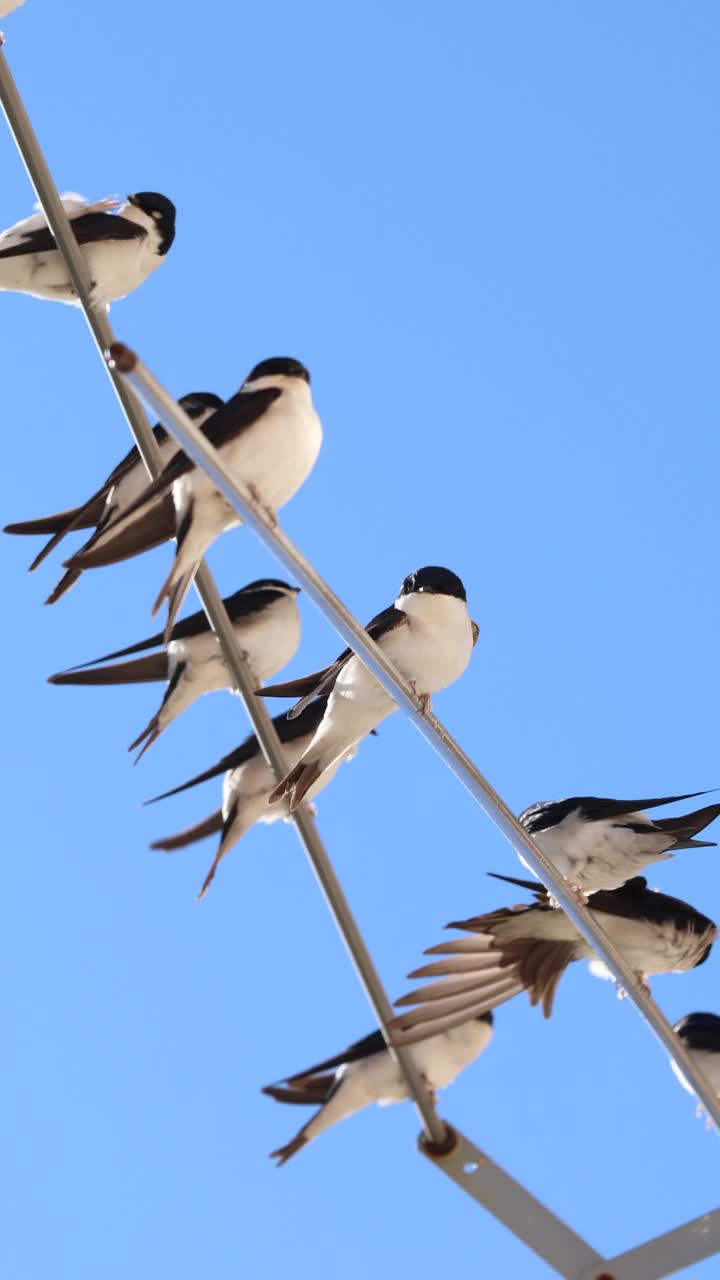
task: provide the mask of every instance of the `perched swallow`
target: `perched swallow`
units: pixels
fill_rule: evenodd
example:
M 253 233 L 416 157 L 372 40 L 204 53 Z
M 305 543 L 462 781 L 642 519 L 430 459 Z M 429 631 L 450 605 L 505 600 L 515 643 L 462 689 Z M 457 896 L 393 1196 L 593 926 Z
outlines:
M 216 638 L 202 610 L 175 624 L 166 650 L 110 666 L 97 666 L 101 663 L 164 645 L 161 633 L 82 665 L 51 676 L 48 682 L 58 685 L 120 685 L 160 680 L 168 682 L 160 708 L 129 748 L 133 750 L 143 744 L 137 759 L 154 743 L 166 727 L 201 695 L 233 686 L 233 678 L 226 665 Z M 256 679 L 262 682 L 280 670 L 294 656 L 300 641 L 300 617 L 295 597 L 299 589 L 277 579 L 255 580 L 223 601 L 245 659 Z
M 110 197 L 89 204 L 80 196 L 69 194 L 61 198 L 89 271 L 95 296 L 98 302 L 109 303 L 125 296 L 139 286 L 162 263 L 175 238 L 176 208 L 169 199 L 157 192 L 140 192 L 129 196 L 125 205 Z M 61 255 L 43 214 L 37 213 L 0 233 L 0 291 L 13 291 L 72 304 L 78 303 Z
M 447 926 L 472 934 L 430 948 L 426 954 L 448 956 L 416 970 L 408 976 L 440 979 L 409 993 L 397 1002 L 399 1006 L 416 1005 L 414 1010 L 397 1016 L 395 1026 L 403 1042 L 445 1030 L 497 1006 L 525 990 L 533 1006 L 541 1002 L 545 1018 L 550 1016 L 557 986 L 567 966 L 575 960 L 594 960 L 595 953 L 564 912 L 552 908 L 546 890 L 535 882 L 495 876 L 534 892 L 536 902 L 498 910 Z M 593 893 L 587 907 L 645 985 L 648 975 L 691 970 L 705 961 L 717 936 L 717 925 L 683 901 L 648 889 L 644 877 L 635 877 L 618 889 Z
M 254 368 L 239 391 L 212 418 L 205 433 L 209 442 L 220 452 L 226 465 L 257 501 L 273 514 L 293 496 L 312 470 L 322 442 L 322 427 L 311 400 L 309 373 L 299 361 L 280 356 L 263 362 Z M 111 551 L 118 537 L 132 537 L 132 529 L 143 524 L 152 508 L 171 494 L 175 512 L 177 545 L 174 564 L 154 604 L 153 614 L 168 600 L 168 616 L 165 634 L 169 636 L 175 617 L 205 552 L 221 533 L 242 523 L 240 518 L 215 487 L 209 477 L 183 454 L 178 454 L 128 508 L 108 525 L 89 554 L 82 552 L 67 562 L 68 567 L 83 569 L 101 563 L 106 549 Z
M 275 784 L 275 778 L 262 753 L 255 735 L 251 733 L 241 745 L 210 768 L 181 785 L 152 798 L 147 804 L 154 803 L 224 774 L 222 807 L 198 823 L 176 835 L 154 841 L 151 848 L 171 852 L 219 832 L 221 838 L 215 857 L 198 896 L 204 897 L 222 859 L 252 826 L 258 823 L 271 824 L 288 815 L 288 803 L 272 808 L 268 807 L 268 797 Z M 274 718 L 273 723 L 280 739 L 287 762 L 291 764 L 300 757 L 309 744 L 324 714 L 326 699 L 320 698 L 313 702 L 295 720 L 288 720 L 284 714 Z M 331 780 L 342 762 L 352 759 L 357 747 L 352 746 L 328 768 L 309 793 L 309 799 L 318 794 Z
M 466 669 L 479 631 L 467 612 L 466 595 L 462 581 L 448 569 L 428 565 L 405 578 L 395 602 L 372 619 L 366 630 L 428 706 L 430 695 L 454 682 Z M 326 715 L 301 759 L 269 796 L 271 804 L 289 795 L 291 812 L 331 764 L 398 707 L 394 700 L 387 694 L 349 647 L 329 667 L 302 678 L 256 691 L 262 697 L 297 697 L 301 699 L 287 715 L 295 718 L 317 695 L 328 695 Z
M 3 532 L 19 535 L 52 535 L 30 566 L 33 572 L 66 535 L 76 529 L 92 528 L 94 532 L 81 549 L 82 553 L 88 554 L 107 525 L 146 488 L 148 481 L 147 473 L 137 448 L 133 447 L 113 470 L 97 491 L 79 506 L 46 517 L 7 525 Z M 102 563 L 114 563 L 150 549 L 174 537 L 175 521 L 172 499 L 169 494 L 165 499 L 154 506 L 143 526 L 133 528 L 133 536 L 116 542 L 112 558 L 104 559 Z M 194 392 L 182 397 L 179 402 L 187 414 L 201 427 L 223 403 L 219 396 L 205 392 Z M 168 462 L 178 451 L 177 444 L 160 423 L 152 429 L 163 461 Z M 82 569 L 69 569 L 45 602 L 50 605 L 62 597 L 80 576 Z
M 270 1153 L 280 1166 L 321 1133 L 344 1118 L 373 1103 L 383 1104 L 405 1100 L 408 1096 L 399 1067 L 388 1050 L 381 1032 L 377 1030 L 349 1047 L 345 1051 L 283 1081 L 263 1088 L 262 1092 L 282 1103 L 319 1105 L 319 1109 L 288 1144 Z M 413 1057 L 429 1089 L 434 1092 L 453 1082 L 459 1073 L 484 1052 L 492 1036 L 493 1014 L 488 1012 L 450 1030 L 418 1042 L 413 1051 Z
M 687 1015 L 675 1024 L 673 1030 L 683 1043 L 692 1060 L 705 1077 L 713 1090 L 720 1096 L 720 1016 L 710 1013 L 697 1012 Z M 674 1073 L 681 1084 L 689 1093 L 694 1091 L 675 1061 L 671 1058 L 671 1065 Z M 702 1114 L 702 1104 L 698 1104 L 698 1114 Z
M 644 810 L 693 798 L 706 792 L 644 800 L 626 801 L 583 796 L 533 804 L 518 819 L 563 877 L 574 887 L 586 895 L 602 890 L 618 888 L 634 875 L 645 870 L 653 863 L 671 858 L 676 851 L 689 848 L 714 847 L 715 843 L 692 838 L 720 815 L 720 804 L 711 805 L 683 816 L 654 820 L 647 817 Z

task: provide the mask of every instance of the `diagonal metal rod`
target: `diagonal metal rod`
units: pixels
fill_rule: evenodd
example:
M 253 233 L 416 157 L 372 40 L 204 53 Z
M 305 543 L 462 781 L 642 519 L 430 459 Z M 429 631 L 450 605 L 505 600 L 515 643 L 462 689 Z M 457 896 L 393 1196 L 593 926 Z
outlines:
M 156 413 L 187 454 L 205 470 L 224 497 L 313 600 L 347 645 L 356 653 L 477 802 L 494 821 L 519 855 L 524 857 L 538 877 L 553 893 L 576 927 L 609 968 L 678 1065 L 720 1130 L 720 1101 L 673 1031 L 670 1023 L 638 980 L 636 973 L 607 935 L 467 754 L 435 716 L 420 709 L 419 700 L 389 660 L 309 562 L 281 530 L 271 523 L 266 512 L 228 471 L 221 456 L 134 352 L 119 343 L 107 354 L 110 361 Z M 402 1043 L 402 1033 L 394 1033 L 395 1043 Z
M 435 1113 L 409 1051 L 393 1046 L 409 1091 L 422 1118 L 425 1130 L 424 1153 L 463 1189 L 498 1218 L 565 1277 L 576 1277 L 578 1265 L 590 1263 L 592 1268 L 602 1264 L 598 1254 L 457 1130 L 447 1131 Z M 0 102 L 21 156 L 64 259 L 95 343 L 101 353 L 108 349 L 114 338 L 105 309 L 92 307 L 85 265 L 41 150 L 0 47 Z M 310 817 L 302 809 L 295 816 L 296 827 L 387 1041 L 390 1006 Z M 285 767 L 280 747 L 266 707 L 251 696 L 252 691 L 216 586 L 203 564 L 196 578 L 197 590 L 268 761 L 278 777 Z M 158 473 L 159 461 L 156 445 L 139 401 L 113 369 L 108 369 L 113 386 L 150 476 Z M 362 653 L 364 633 L 349 613 L 346 620 L 358 631 L 355 645 L 372 669 L 374 660 L 382 668 L 382 654 Z M 397 674 L 390 671 L 391 690 L 405 709 L 418 714 L 410 691 L 392 683 Z M 688 1078 L 695 1083 L 695 1073 L 683 1054 L 673 1045 L 673 1052 Z M 336 606 L 340 604 L 318 578 L 319 592 L 307 592 L 321 605 L 322 587 Z M 450 745 L 456 745 L 432 717 L 427 722 Z M 526 850 L 531 863 L 540 863 L 533 846 Z M 507 809 L 511 831 L 516 820 Z M 498 815 L 485 805 L 499 826 Z
M 86 320 L 118 398 L 146 468 L 153 479 L 161 470 L 160 455 L 142 406 L 125 381 L 108 364 L 103 355 L 115 340 L 104 306 L 93 305 L 88 271 L 50 172 L 2 50 L 0 46 L 0 102 L 13 137 L 63 259 Z M 392 1041 L 387 1027 L 393 1016 L 392 1007 L 309 812 L 305 808 L 294 815 L 295 827 L 388 1044 Z M 195 580 L 197 592 L 266 758 L 278 781 L 287 769 L 279 740 L 267 710 L 254 695 L 254 683 L 250 678 L 218 590 L 205 564 L 201 566 Z M 409 1049 L 392 1049 L 429 1140 L 442 1144 L 447 1131 L 436 1113 L 432 1099 Z

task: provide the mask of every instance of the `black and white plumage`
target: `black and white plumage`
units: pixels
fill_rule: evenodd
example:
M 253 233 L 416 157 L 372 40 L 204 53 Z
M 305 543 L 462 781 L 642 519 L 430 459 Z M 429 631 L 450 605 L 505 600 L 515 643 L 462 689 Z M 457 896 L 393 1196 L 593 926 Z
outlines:
M 256 365 L 240 389 L 208 422 L 205 434 L 239 482 L 273 514 L 293 496 L 312 470 L 322 443 L 322 427 L 311 398 L 309 373 L 299 361 L 279 356 Z M 171 496 L 175 514 L 176 551 L 173 566 L 155 602 L 153 613 L 168 599 L 167 636 L 204 553 L 221 533 L 242 522 L 202 469 L 196 467 L 184 454 L 178 454 L 128 508 L 111 522 L 97 540 L 89 556 L 82 552 L 67 563 L 70 568 L 97 565 L 119 538 L 133 537 L 133 530 L 148 518 L 148 513 Z
M 444 1030 L 499 1005 L 525 990 L 532 1005 L 541 1004 L 546 1017 L 550 1016 L 557 986 L 568 964 L 578 960 L 596 961 L 595 953 L 564 912 L 551 907 L 547 891 L 536 883 L 499 875 L 495 877 L 533 891 L 536 901 L 447 925 L 471 935 L 434 946 L 425 954 L 446 956 L 416 970 L 408 976 L 432 978 L 432 982 L 409 993 L 396 1003 L 400 1006 L 418 1006 L 397 1016 L 395 1029 L 403 1042 Z M 589 897 L 588 908 L 644 984 L 650 975 L 691 970 L 705 961 L 717 936 L 717 926 L 707 917 L 679 899 L 650 890 L 645 879 L 637 876 L 618 889 L 598 892 Z
M 374 1103 L 382 1105 L 407 1099 L 408 1095 L 399 1067 L 389 1052 L 381 1032 L 377 1030 L 339 1054 L 282 1081 L 265 1087 L 262 1092 L 279 1102 L 288 1104 L 319 1105 L 318 1109 L 290 1142 L 270 1153 L 280 1166 L 321 1133 L 341 1120 Z M 412 1054 L 428 1088 L 434 1092 L 453 1082 L 459 1073 L 479 1057 L 487 1047 L 492 1036 L 493 1015 L 488 1012 L 450 1030 L 417 1043 Z
M 224 774 L 222 806 L 200 822 L 175 835 L 154 841 L 151 848 L 172 852 L 219 832 L 220 840 L 216 853 L 199 895 L 204 897 L 222 859 L 255 823 L 271 824 L 287 816 L 289 809 L 287 802 L 269 808 L 268 798 L 275 784 L 275 778 L 262 753 L 255 735 L 251 733 L 241 745 L 208 769 L 186 782 L 145 802 L 151 804 Z M 280 739 L 287 762 L 291 764 L 300 757 L 309 744 L 323 716 L 326 699 L 320 698 L 313 702 L 295 720 L 288 720 L 284 714 L 274 718 L 273 723 Z M 331 781 L 342 762 L 353 758 L 357 747 L 351 746 L 318 780 L 308 794 L 308 799 L 312 799 Z
M 203 611 L 199 611 L 174 625 L 170 642 L 164 648 L 162 632 L 77 667 L 48 677 L 51 684 L 76 686 L 121 685 L 161 680 L 169 683 L 157 712 L 129 749 L 141 748 L 138 760 L 172 721 L 204 694 L 233 687 L 233 678 L 224 661 L 220 647 Z M 278 579 L 263 579 L 252 582 L 223 601 L 245 661 L 254 677 L 261 682 L 278 672 L 294 655 L 300 642 L 300 617 L 296 599 L 299 590 Z M 156 653 L 108 666 L 97 665 L 151 649 L 160 649 Z
M 430 695 L 448 686 L 464 673 L 479 631 L 468 615 L 464 583 L 449 569 L 427 565 L 405 578 L 395 603 L 372 619 L 366 630 L 420 696 L 429 702 Z M 327 767 L 398 707 L 395 702 L 349 647 L 329 667 L 302 678 L 256 691 L 260 697 L 297 697 L 301 699 L 287 715 L 294 718 L 317 695 L 328 695 L 326 714 L 305 754 L 272 793 L 271 804 L 288 795 L 291 811 L 298 805 Z
M 49 516 L 6 525 L 3 532 L 16 535 L 52 535 L 29 567 L 33 572 L 66 535 L 76 530 L 94 529 L 79 553 L 91 561 L 85 567 L 115 563 L 150 549 L 173 538 L 175 530 L 175 517 L 171 494 L 154 505 L 143 525 L 133 526 L 132 536 L 116 540 L 111 555 L 106 554 L 95 561 L 92 553 L 102 533 L 116 516 L 130 505 L 147 486 L 148 476 L 137 447 L 133 447 L 111 472 L 103 483 L 86 501 L 75 507 Z M 182 397 L 179 402 L 185 411 L 201 429 L 223 403 L 222 399 L 213 393 L 193 392 Z M 167 463 L 178 451 L 178 445 L 161 424 L 156 424 L 152 429 L 162 460 Z M 47 604 L 53 604 L 64 595 L 81 575 L 83 568 L 73 567 L 66 572 L 47 600 Z
M 62 201 L 88 268 L 96 300 L 106 304 L 125 296 L 138 287 L 164 260 L 175 238 L 176 209 L 168 198 L 156 192 L 139 192 L 128 196 L 125 205 L 110 197 L 91 203 L 74 194 L 63 195 Z M 36 213 L 0 233 L 0 291 L 14 291 L 71 304 L 79 303 L 43 213 Z
M 661 819 L 650 819 L 645 810 L 694 798 L 707 792 L 697 792 L 677 796 L 627 801 L 585 796 L 533 804 L 518 819 L 563 877 L 585 895 L 618 887 L 656 862 L 671 858 L 677 850 L 702 847 L 714 847 L 715 842 L 696 840 L 695 836 L 720 815 L 720 804 L 711 805 L 685 815 Z
M 720 1098 L 720 1015 L 704 1012 L 695 1012 L 685 1016 L 676 1023 L 673 1029 L 697 1067 L 707 1079 L 712 1088 Z M 688 1092 L 694 1092 L 679 1066 L 671 1058 L 671 1065 L 674 1073 L 681 1084 Z M 699 1114 L 703 1109 L 701 1103 L 698 1107 Z

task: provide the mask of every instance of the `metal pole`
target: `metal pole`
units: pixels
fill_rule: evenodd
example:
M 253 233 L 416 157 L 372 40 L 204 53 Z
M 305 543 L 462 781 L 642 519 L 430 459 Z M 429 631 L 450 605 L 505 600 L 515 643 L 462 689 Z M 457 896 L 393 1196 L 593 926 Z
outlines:
M 63 259 L 86 320 L 148 472 L 154 479 L 161 469 L 160 456 L 149 424 L 141 405 L 125 381 L 109 366 L 104 354 L 116 341 L 104 307 L 92 304 L 90 276 L 50 172 L 2 50 L 3 39 L 0 34 L 0 102 L 13 137 Z M 295 827 L 389 1046 L 392 1040 L 387 1026 L 394 1016 L 391 1005 L 314 824 L 306 809 L 294 815 Z M 266 708 L 254 696 L 254 683 L 249 678 L 226 611 L 208 568 L 203 562 L 194 581 L 201 602 L 267 760 L 279 781 L 287 769 L 279 741 Z M 429 1140 L 442 1145 L 447 1129 L 437 1115 L 429 1093 L 409 1050 L 392 1048 Z
M 486 813 L 497 825 L 519 855 L 523 855 L 541 881 L 548 886 L 581 934 L 592 946 L 624 988 L 659 1039 L 678 1064 L 720 1130 L 720 1100 L 691 1059 L 669 1023 L 620 952 L 477 767 L 433 713 L 422 714 L 419 701 L 385 655 L 304 556 L 279 528 L 273 526 L 264 510 L 228 472 L 222 458 L 134 352 L 118 342 L 108 354 L 111 363 L 142 396 L 196 464 L 203 468 L 223 495 L 290 574 L 297 579 L 347 645 L 353 649 Z M 402 1033 L 395 1033 L 396 1041 L 402 1042 Z

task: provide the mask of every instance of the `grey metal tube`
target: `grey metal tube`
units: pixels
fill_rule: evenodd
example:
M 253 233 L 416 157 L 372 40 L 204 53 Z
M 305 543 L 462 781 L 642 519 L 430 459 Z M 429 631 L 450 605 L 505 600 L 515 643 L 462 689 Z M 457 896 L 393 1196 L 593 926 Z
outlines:
M 160 457 L 145 412 L 125 381 L 108 364 L 103 355 L 115 340 L 104 306 L 92 305 L 90 276 L 43 154 L 2 51 L 0 47 L 0 102 L 15 142 L 61 254 L 91 332 L 106 367 L 136 443 L 151 478 L 160 473 Z M 390 1003 L 310 814 L 305 810 L 294 815 L 295 826 L 388 1044 L 392 1041 L 387 1027 L 393 1015 Z M 219 592 L 205 564 L 201 565 L 195 581 L 200 601 L 216 636 L 263 751 L 278 780 L 287 772 L 281 746 L 266 708 L 256 699 Z M 446 1132 L 409 1049 L 393 1048 L 407 1087 L 417 1109 L 427 1137 L 434 1143 L 443 1143 Z
M 117 343 L 108 358 L 152 408 L 190 457 L 205 470 L 226 499 L 313 600 L 341 637 L 356 653 L 477 802 L 493 820 L 519 855 L 525 858 L 541 881 L 548 886 L 581 934 L 589 942 L 625 990 L 666 1049 L 673 1056 L 720 1131 L 720 1102 L 705 1077 L 695 1066 L 671 1026 L 622 955 L 474 763 L 434 714 L 421 712 L 418 699 L 373 640 L 308 561 L 280 529 L 272 525 L 266 513 L 228 472 L 221 457 L 152 373 L 129 347 Z

